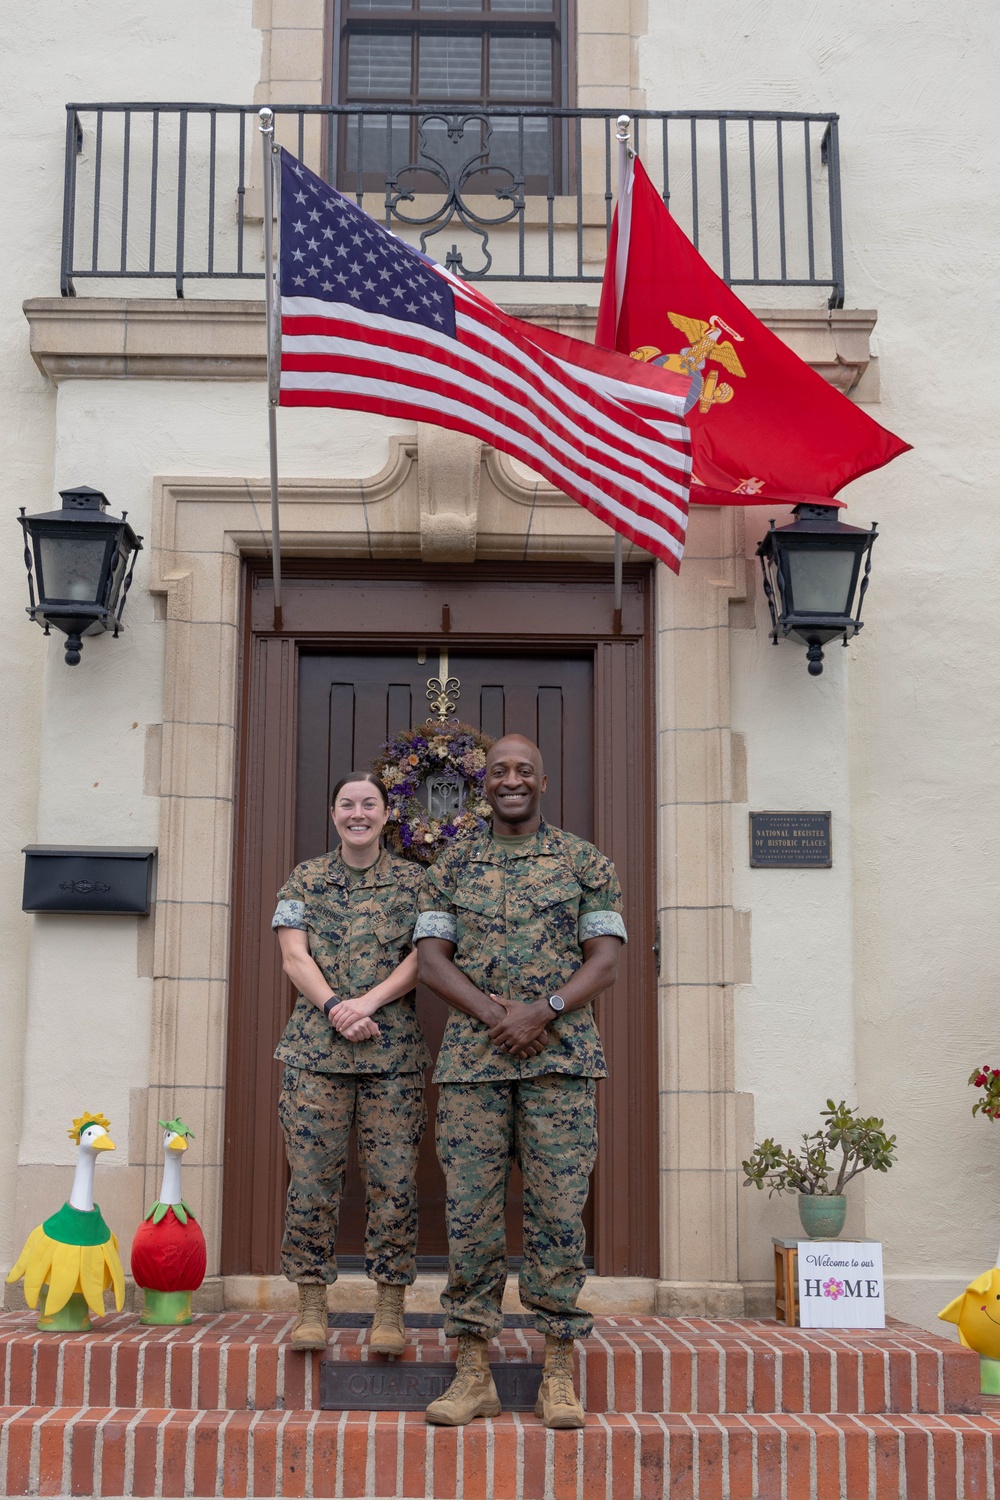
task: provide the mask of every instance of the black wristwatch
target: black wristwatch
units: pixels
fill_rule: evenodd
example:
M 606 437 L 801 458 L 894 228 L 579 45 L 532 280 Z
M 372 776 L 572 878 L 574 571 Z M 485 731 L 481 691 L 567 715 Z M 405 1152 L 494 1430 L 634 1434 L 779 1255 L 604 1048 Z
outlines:
M 565 1009 L 565 1002 L 562 996 L 555 994 L 548 997 L 548 1004 L 551 1011 L 557 1016 L 562 1014 Z
M 326 1018 L 329 1019 L 330 1012 L 336 1005 L 340 1003 L 340 998 L 334 994 L 327 999 L 323 1006 L 323 1011 Z

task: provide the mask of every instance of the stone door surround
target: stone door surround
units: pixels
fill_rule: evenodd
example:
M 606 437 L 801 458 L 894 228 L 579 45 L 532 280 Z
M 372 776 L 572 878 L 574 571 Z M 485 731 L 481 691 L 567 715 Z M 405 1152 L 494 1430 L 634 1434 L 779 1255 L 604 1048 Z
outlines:
M 643 1306 L 733 1309 L 743 1304 L 736 1273 L 737 1139 L 732 1050 L 731 763 L 728 723 L 728 606 L 744 592 L 742 511 L 704 508 L 693 515 L 687 557 L 680 579 L 656 569 L 658 895 L 662 950 L 660 1064 L 661 1277 L 639 1297 Z M 151 588 L 165 597 L 167 642 L 161 775 L 160 864 L 146 1161 L 155 1161 L 156 1120 L 180 1109 L 204 1141 L 201 1213 L 213 1271 L 218 1266 L 221 1192 L 222 1112 L 232 865 L 242 557 L 267 554 L 268 492 L 263 478 L 160 477 L 155 481 Z M 282 486 L 282 548 L 289 556 L 450 558 L 568 558 L 611 561 L 613 539 L 581 509 L 544 486 L 524 483 L 508 463 L 469 440 L 421 426 L 415 442 L 396 438 L 381 473 L 349 479 L 292 480 Z M 478 469 L 478 485 L 468 486 L 470 466 Z

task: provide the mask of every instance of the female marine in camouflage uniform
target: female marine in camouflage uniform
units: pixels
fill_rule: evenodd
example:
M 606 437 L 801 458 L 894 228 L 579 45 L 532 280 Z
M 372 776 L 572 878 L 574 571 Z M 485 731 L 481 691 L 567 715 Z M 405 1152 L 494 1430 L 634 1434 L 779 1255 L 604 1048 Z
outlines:
M 415 1014 L 416 955 L 411 945 L 422 881 L 422 869 L 381 849 L 380 836 L 387 820 L 387 795 L 382 782 L 369 773 L 353 773 L 335 787 L 331 812 L 341 842 L 338 851 L 298 865 L 281 890 L 272 924 L 278 931 L 284 969 L 300 993 L 275 1055 L 284 1065 L 279 1111 L 291 1173 L 281 1256 L 282 1273 L 299 1286 L 300 1316 L 290 1338 L 294 1349 L 327 1347 L 326 1286 L 337 1279 L 335 1244 L 350 1129 L 355 1125 L 366 1194 L 365 1271 L 378 1285 L 371 1349 L 396 1355 L 404 1349 L 403 1305 L 406 1286 L 414 1281 L 417 1214 L 415 1179 L 417 1155 L 425 1124 L 424 1073 L 430 1057 Z

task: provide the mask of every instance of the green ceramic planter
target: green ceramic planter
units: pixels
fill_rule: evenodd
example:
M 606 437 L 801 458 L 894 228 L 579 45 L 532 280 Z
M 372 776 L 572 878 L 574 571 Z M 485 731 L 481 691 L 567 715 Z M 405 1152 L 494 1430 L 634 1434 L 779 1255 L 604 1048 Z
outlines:
M 798 1197 L 798 1210 L 802 1227 L 809 1238 L 824 1240 L 837 1238 L 843 1228 L 846 1216 L 847 1201 L 845 1195 L 809 1195 L 800 1193 Z
M 56 1313 L 49 1315 L 42 1314 L 39 1318 L 37 1327 L 42 1331 L 75 1332 L 91 1331 L 92 1326 L 87 1302 L 82 1293 L 75 1292 L 70 1297 L 67 1303 Z M 44 1308 L 48 1290 L 47 1283 L 41 1287 L 39 1306 Z
M 143 1325 L 170 1326 L 183 1326 L 192 1323 L 191 1290 L 173 1291 L 161 1291 L 153 1289 L 144 1289 L 144 1306 L 140 1321 Z

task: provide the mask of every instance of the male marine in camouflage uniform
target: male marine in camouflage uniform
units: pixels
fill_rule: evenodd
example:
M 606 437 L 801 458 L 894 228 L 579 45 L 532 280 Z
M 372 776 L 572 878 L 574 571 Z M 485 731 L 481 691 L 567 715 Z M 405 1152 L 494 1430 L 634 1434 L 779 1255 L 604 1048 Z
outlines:
M 413 989 L 377 1009 L 377 1022 L 362 1017 L 343 1034 L 330 1018 L 333 1007 L 357 997 L 377 998 L 410 950 L 423 870 L 382 850 L 370 869 L 352 870 L 339 851 L 299 865 L 279 892 L 273 927 L 304 931 L 315 970 L 293 976 L 301 987 L 319 986 L 314 996 L 300 993 L 274 1056 L 284 1064 L 279 1110 L 291 1173 L 281 1254 L 282 1274 L 299 1285 L 303 1308 L 312 1288 L 326 1344 L 326 1286 L 337 1279 L 335 1244 L 350 1129 L 355 1125 L 366 1194 L 365 1266 L 378 1288 L 373 1348 L 379 1349 L 380 1312 L 396 1332 L 381 1352 L 401 1352 L 403 1288 L 414 1281 L 417 1225 L 416 1159 L 425 1124 L 424 1074 L 430 1058 L 416 1015 Z M 316 1347 L 316 1343 L 294 1339 L 294 1347 Z
M 493 833 L 450 845 L 428 872 L 415 934 L 421 978 L 452 1006 L 435 1072 L 440 1088 L 436 1148 L 447 1182 L 449 1277 L 443 1300 L 446 1333 L 459 1336 L 458 1371 L 449 1391 L 427 1409 L 428 1421 L 455 1425 L 501 1410 L 486 1358 L 486 1343 L 502 1326 L 501 1303 L 507 1271 L 504 1211 L 511 1161 L 518 1160 L 524 1180 L 524 1257 L 519 1279 L 520 1298 L 546 1336 L 546 1363 L 536 1412 L 552 1427 L 582 1426 L 584 1414 L 573 1388 L 572 1339 L 589 1334 L 593 1320 L 575 1305 L 584 1280 L 582 1211 L 596 1154 L 595 1080 L 607 1074 L 590 1002 L 614 981 L 625 933 L 618 880 L 612 863 L 590 844 L 543 822 L 539 808 L 546 783 L 539 748 L 519 735 L 497 741 L 487 758 L 485 791 L 494 811 Z

